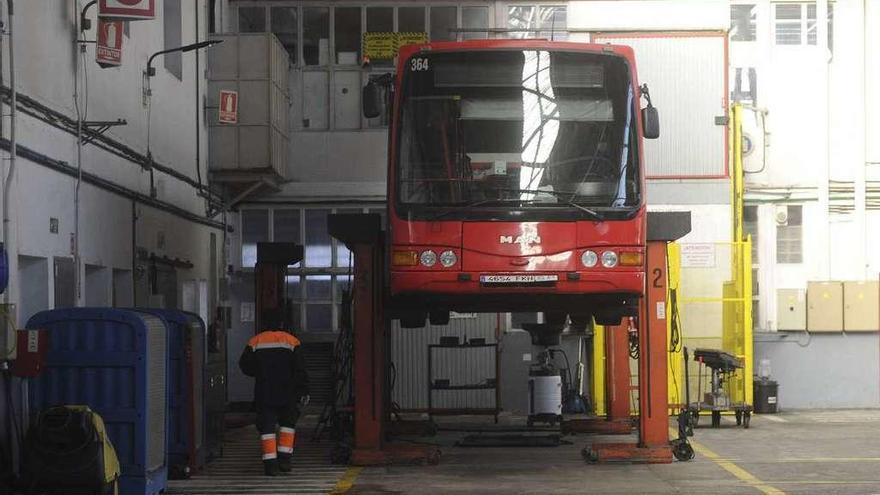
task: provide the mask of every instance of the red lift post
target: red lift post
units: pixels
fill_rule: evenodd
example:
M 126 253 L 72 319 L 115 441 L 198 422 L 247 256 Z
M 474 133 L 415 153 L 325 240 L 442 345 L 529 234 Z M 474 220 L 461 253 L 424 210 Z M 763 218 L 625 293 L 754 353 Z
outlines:
M 385 254 L 379 214 L 333 214 L 328 218 L 328 228 L 330 235 L 342 242 L 352 251 L 354 257 L 353 276 L 353 323 L 354 359 L 352 377 L 354 384 L 354 443 L 350 464 L 361 466 L 370 466 L 407 463 L 430 463 L 435 464 L 439 461 L 440 451 L 434 447 L 414 444 L 394 444 L 387 441 L 386 426 L 389 418 L 390 394 L 386 376 L 389 341 L 387 331 L 389 323 L 384 311 L 387 294 L 385 288 Z
M 639 359 L 638 373 L 639 425 L 637 442 L 595 443 L 585 449 L 584 453 L 588 460 L 595 462 L 622 462 L 667 463 L 672 462 L 672 453 L 668 433 L 669 427 L 667 378 L 668 352 L 666 313 L 667 279 L 667 244 L 684 236 L 690 231 L 690 212 L 651 212 L 648 217 L 646 260 L 646 272 L 647 276 L 645 295 L 640 304 L 640 313 L 638 325 Z M 614 346 L 614 360 L 623 359 L 627 364 L 625 384 L 622 379 L 622 373 L 607 377 L 610 388 L 620 397 L 620 390 L 629 391 L 628 346 L 622 349 Z M 627 392 L 624 396 L 628 415 L 629 401 Z M 615 340 L 623 338 L 618 335 L 627 333 L 618 331 Z

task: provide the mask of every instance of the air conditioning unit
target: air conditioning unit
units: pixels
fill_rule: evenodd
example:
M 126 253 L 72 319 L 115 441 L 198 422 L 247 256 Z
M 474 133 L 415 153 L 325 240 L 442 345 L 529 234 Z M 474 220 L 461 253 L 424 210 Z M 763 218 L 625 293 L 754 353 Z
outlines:
M 777 205 L 775 212 L 775 217 L 777 225 L 787 225 L 788 221 L 788 205 Z

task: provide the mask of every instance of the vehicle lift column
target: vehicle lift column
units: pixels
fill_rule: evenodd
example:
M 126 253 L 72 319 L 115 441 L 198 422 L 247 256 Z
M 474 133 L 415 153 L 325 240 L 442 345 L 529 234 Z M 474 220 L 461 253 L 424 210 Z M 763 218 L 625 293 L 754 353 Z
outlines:
M 258 333 L 264 330 L 265 313 L 269 311 L 281 311 L 286 321 L 289 317 L 290 308 L 285 298 L 285 278 L 287 271 L 287 267 L 303 260 L 303 246 L 295 243 L 279 242 L 257 242 L 257 258 L 255 266 L 255 300 L 254 333 Z
M 595 443 L 584 449 L 584 456 L 592 462 L 672 463 L 672 451 L 669 438 L 668 387 L 668 352 L 666 310 L 667 284 L 667 244 L 684 236 L 690 231 L 690 212 L 650 212 L 648 216 L 646 259 L 646 287 L 644 296 L 640 301 L 638 324 L 639 360 L 638 370 L 639 425 L 637 442 Z M 615 349 L 617 357 L 621 355 L 621 350 Z M 618 381 L 609 376 L 608 380 Z M 628 407 L 628 393 L 626 402 Z
M 387 441 L 386 430 L 390 408 L 390 389 L 387 378 L 389 343 L 388 332 L 389 322 L 385 315 L 387 296 L 385 288 L 385 247 L 380 215 L 376 214 L 331 214 L 328 219 L 328 229 L 331 236 L 344 243 L 353 254 L 354 263 L 352 289 L 353 293 L 353 339 L 354 343 L 352 377 L 354 388 L 354 442 L 350 464 L 361 466 L 428 463 L 435 464 L 439 462 L 440 450 L 432 446 L 412 444 L 394 444 Z
M 633 425 L 630 410 L 631 371 L 629 361 L 629 344 L 628 339 L 629 319 L 625 318 L 621 325 L 609 325 L 604 327 L 605 337 L 605 381 L 606 413 L 605 417 L 576 418 L 564 420 L 562 426 L 564 433 L 586 433 L 606 435 L 617 434 L 628 434 L 632 433 Z

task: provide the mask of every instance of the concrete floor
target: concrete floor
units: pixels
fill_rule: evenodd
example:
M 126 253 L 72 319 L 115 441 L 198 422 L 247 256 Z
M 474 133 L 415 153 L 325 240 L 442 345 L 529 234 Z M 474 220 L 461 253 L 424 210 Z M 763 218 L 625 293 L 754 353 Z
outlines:
M 393 494 L 537 494 L 586 493 L 609 494 L 736 494 L 761 493 L 776 495 L 783 493 L 816 494 L 880 494 L 880 410 L 792 412 L 769 416 L 754 416 L 749 430 L 734 427 L 733 418 L 724 418 L 722 428 L 712 429 L 702 423 L 692 440 L 697 451 L 695 460 L 667 465 L 587 465 L 579 454 L 585 444 L 600 439 L 583 435 L 565 438 L 573 444 L 547 448 L 463 448 L 453 446 L 462 433 L 443 432 L 429 441 L 439 443 L 444 453 L 438 466 L 398 466 L 363 469 L 348 492 L 352 495 Z

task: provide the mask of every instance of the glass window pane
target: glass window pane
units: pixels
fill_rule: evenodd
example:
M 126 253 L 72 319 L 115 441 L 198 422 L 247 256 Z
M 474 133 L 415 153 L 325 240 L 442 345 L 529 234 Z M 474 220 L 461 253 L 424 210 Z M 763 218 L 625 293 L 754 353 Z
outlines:
M 285 292 L 286 298 L 295 301 L 299 301 L 303 300 L 301 276 L 296 275 L 287 275 L 285 278 Z
M 462 27 L 468 29 L 484 29 L 489 27 L 488 7 L 463 7 L 462 12 Z M 488 31 L 480 31 L 476 32 L 462 32 L 462 39 L 483 39 L 488 37 Z
M 756 6 L 753 4 L 742 4 L 740 5 L 731 5 L 730 10 L 731 23 L 730 26 L 730 37 L 732 41 L 756 41 Z
M 284 46 L 288 53 L 292 63 L 296 63 L 297 57 L 297 7 L 272 7 L 270 13 L 271 30 L 281 42 Z
M 273 213 L 274 241 L 279 242 L 288 242 L 301 243 L 302 241 L 300 234 L 300 209 L 276 209 Z
M 315 275 L 306 277 L 306 300 L 311 302 L 318 301 L 330 301 L 332 296 L 331 275 Z
M 827 6 L 827 42 L 829 50 L 833 51 L 834 25 L 833 19 L 834 15 L 834 5 L 829 2 Z
M 332 304 L 306 304 L 307 320 L 306 325 L 307 331 L 311 332 L 332 331 Z
M 295 332 L 299 332 L 303 328 L 302 319 L 302 305 L 297 303 L 289 305 L 289 328 Z
M 817 21 L 816 23 L 817 8 L 815 3 L 807 4 L 807 44 L 812 45 L 817 45 Z M 829 3 L 828 7 L 830 14 L 831 4 Z
M 337 242 L 336 266 L 346 268 L 349 266 L 349 256 L 350 252 L 343 242 Z M 345 214 L 357 214 L 364 212 L 360 209 L 338 209 L 336 213 Z
M 244 33 L 265 32 L 266 28 L 265 17 L 265 7 L 239 7 L 238 12 L 239 21 L 238 24 L 238 29 L 240 33 Z
M 335 298 L 338 303 L 342 300 L 342 295 L 344 291 L 350 290 L 352 277 L 348 275 L 339 275 L 334 277 L 335 280 L 336 294 Z
M 430 16 L 430 41 L 450 41 L 456 39 L 456 33 L 449 30 L 457 27 L 457 21 L 456 17 L 457 13 L 457 8 L 453 6 L 445 6 L 441 7 L 431 7 Z
M 393 7 L 368 7 L 366 11 L 366 32 L 394 32 L 393 21 Z
M 425 32 L 425 9 L 422 7 L 400 7 L 398 10 L 398 32 Z
M 535 20 L 536 8 L 533 6 L 510 6 L 508 9 L 508 25 L 509 29 L 521 29 L 524 31 L 510 31 L 509 36 L 513 38 L 524 38 L 533 37 L 534 33 L 527 31 L 535 27 Z
M 787 207 L 788 215 L 788 219 L 787 224 L 790 226 L 802 226 L 802 206 L 796 205 L 791 205 Z
M 776 45 L 797 45 L 801 44 L 801 23 L 776 23 Z
M 801 4 L 795 3 L 780 3 L 775 6 L 776 20 L 801 20 Z
M 361 7 L 337 7 L 335 10 L 335 48 L 337 56 L 336 63 L 343 65 L 357 65 L 360 61 L 361 39 Z
M 254 267 L 256 262 L 257 255 L 256 246 L 257 242 L 264 242 L 269 240 L 268 235 L 268 210 L 263 209 L 259 210 L 243 210 L 241 213 L 241 232 L 242 254 L 241 262 L 243 267 Z
M 320 7 L 305 7 L 303 10 L 303 57 L 306 65 L 327 65 L 329 61 L 330 48 L 329 47 L 329 9 Z
M 393 17 L 394 11 L 393 7 L 368 7 L 366 11 L 366 32 L 394 32 L 394 28 Z M 386 59 L 380 59 L 373 57 L 370 62 L 374 66 L 390 66 L 394 63 L 392 58 Z
M 327 216 L 331 210 L 323 209 L 311 209 L 305 211 L 305 264 L 309 267 L 332 267 L 331 246 L 331 238 L 327 230 Z
M 565 30 L 567 27 L 567 9 L 563 6 L 541 6 L 539 9 L 539 27 L 544 30 L 537 37 L 550 39 L 558 41 L 564 41 L 568 39 L 568 35 Z

